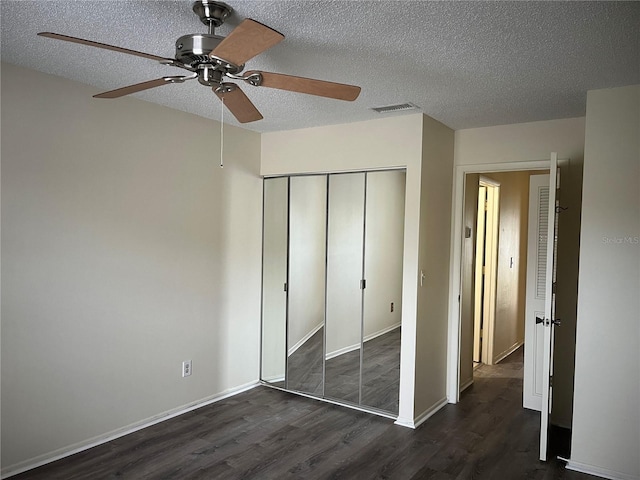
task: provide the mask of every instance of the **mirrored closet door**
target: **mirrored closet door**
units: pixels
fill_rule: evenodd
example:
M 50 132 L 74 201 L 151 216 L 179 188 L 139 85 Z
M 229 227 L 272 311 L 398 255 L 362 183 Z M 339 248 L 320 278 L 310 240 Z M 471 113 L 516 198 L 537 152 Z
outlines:
M 326 193 L 326 176 L 301 176 L 290 178 L 289 229 L 289 273 L 288 306 L 287 363 L 286 388 L 320 396 L 323 394 L 323 347 L 324 339 L 325 293 Z
M 404 226 L 405 170 L 382 171 L 269 178 L 264 180 L 262 367 L 261 379 L 273 386 L 387 413 L 398 414 Z

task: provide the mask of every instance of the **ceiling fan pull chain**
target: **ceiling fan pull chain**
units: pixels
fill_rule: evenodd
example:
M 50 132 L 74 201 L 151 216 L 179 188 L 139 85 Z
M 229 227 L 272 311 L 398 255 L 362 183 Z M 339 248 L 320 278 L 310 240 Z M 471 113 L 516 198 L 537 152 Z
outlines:
M 221 119 L 220 140 L 220 168 L 224 167 L 223 151 L 224 119 L 224 96 L 221 96 Z

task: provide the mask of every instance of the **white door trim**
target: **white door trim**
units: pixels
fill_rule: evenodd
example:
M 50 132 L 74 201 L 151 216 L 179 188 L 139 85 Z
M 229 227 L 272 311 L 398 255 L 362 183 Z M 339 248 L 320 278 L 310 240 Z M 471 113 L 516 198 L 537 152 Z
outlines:
M 481 343 L 481 362 L 491 366 L 494 362 L 494 333 L 497 287 L 497 262 L 499 242 L 499 221 L 500 183 L 480 175 L 479 184 L 479 193 L 484 188 L 486 193 L 481 205 L 478 197 L 478 226 L 482 224 L 482 233 L 478 230 L 476 235 L 475 266 L 475 292 L 473 325 L 474 329 L 474 360 L 476 356 L 476 351 Z M 480 335 L 478 315 L 483 317 L 482 340 L 476 338 Z M 479 249 L 485 252 L 483 257 Z
M 459 402 L 460 342 L 460 309 L 461 281 L 463 222 L 464 192 L 465 174 L 470 173 L 482 173 L 529 170 L 548 170 L 550 166 L 550 159 L 535 161 L 513 162 L 493 164 L 459 165 L 455 167 L 453 191 L 453 218 L 451 230 L 450 282 L 449 289 L 450 293 L 449 304 L 448 335 L 447 386 L 447 397 L 450 404 Z

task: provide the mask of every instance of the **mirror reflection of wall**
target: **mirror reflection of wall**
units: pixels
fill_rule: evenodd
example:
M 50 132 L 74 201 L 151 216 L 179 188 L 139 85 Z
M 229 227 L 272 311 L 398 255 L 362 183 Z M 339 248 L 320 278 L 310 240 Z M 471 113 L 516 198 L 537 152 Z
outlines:
M 284 386 L 286 363 L 286 304 L 287 298 L 285 290 L 287 279 L 288 182 L 288 178 L 264 179 L 263 215 L 263 251 L 262 334 L 261 379 L 277 386 Z
M 363 329 L 362 391 L 361 404 L 397 413 L 399 401 L 400 353 L 403 269 L 405 192 L 406 171 L 387 171 L 385 172 L 368 172 L 367 177 L 365 275 L 367 283 L 364 293 Z
M 325 397 L 360 404 L 360 375 L 362 304 L 361 281 L 363 277 L 364 211 L 365 199 L 365 183 L 366 177 L 364 173 L 330 175 L 329 182 L 327 256 L 327 296 L 325 374 Z
M 289 237 L 289 262 L 287 375 L 286 388 L 316 395 L 323 395 L 323 364 L 322 359 L 324 331 L 325 299 L 325 261 L 326 215 L 326 176 L 303 176 L 290 178 Z
M 397 414 L 398 406 L 402 301 L 402 273 L 404 228 L 405 170 L 384 171 L 274 178 L 265 179 L 263 293 L 263 359 L 262 380 L 273 385 L 378 411 Z M 283 270 L 289 291 L 282 289 Z M 286 371 L 283 379 L 272 371 Z M 279 359 L 269 364 L 271 358 Z

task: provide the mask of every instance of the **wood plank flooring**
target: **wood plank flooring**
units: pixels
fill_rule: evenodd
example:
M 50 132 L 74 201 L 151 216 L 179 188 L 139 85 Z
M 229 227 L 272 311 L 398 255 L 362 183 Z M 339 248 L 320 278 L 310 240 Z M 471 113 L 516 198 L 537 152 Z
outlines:
M 584 480 L 597 478 L 565 470 L 560 462 L 553 460 L 545 463 L 537 461 L 539 414 L 521 408 L 522 383 L 521 362 L 517 358 L 494 367 L 479 367 L 474 385 L 465 391 L 459 404 L 448 405 L 415 430 L 394 425 L 392 420 L 264 387 L 257 388 L 12 478 L 13 480 L 90 479 L 342 479 L 441 480 L 483 479 L 492 480 Z
M 359 381 L 360 375 L 360 348 L 337 356 L 326 361 L 324 386 L 322 376 L 323 329 L 322 328 L 289 357 L 286 387 L 281 382 L 274 385 L 322 397 L 324 393 L 327 398 L 359 405 L 360 389 Z M 362 405 L 397 414 L 398 410 L 400 367 L 400 349 L 401 329 L 397 328 L 385 334 L 365 342 L 363 351 L 362 388 Z

